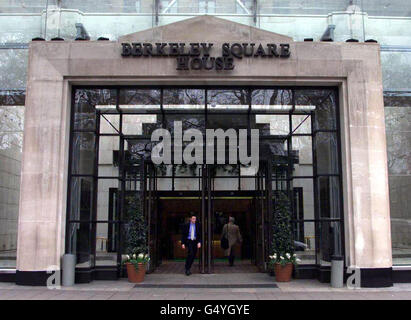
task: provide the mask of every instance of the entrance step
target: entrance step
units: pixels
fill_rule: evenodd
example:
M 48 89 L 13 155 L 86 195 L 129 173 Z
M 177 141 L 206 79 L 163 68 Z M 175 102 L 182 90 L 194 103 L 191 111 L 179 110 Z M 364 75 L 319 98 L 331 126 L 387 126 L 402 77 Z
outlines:
M 227 261 L 216 261 L 214 264 L 214 268 L 213 273 L 220 274 L 245 273 L 259 273 L 258 267 L 254 265 L 248 260 L 239 260 L 235 262 L 234 267 L 229 267 Z M 184 266 L 184 261 L 167 260 L 169 261 L 164 261 L 154 272 L 154 274 L 184 274 L 185 269 Z M 191 269 L 192 274 L 200 274 L 198 260 L 196 260 Z
M 279 288 L 275 283 L 267 284 L 225 284 L 227 285 L 221 284 L 222 285 L 216 284 L 152 284 L 143 283 L 135 285 L 135 288 L 193 288 L 197 289 L 204 288 L 219 288 L 232 289 L 265 288 Z
M 248 273 L 216 274 L 193 274 L 189 276 L 182 274 L 158 274 L 155 273 L 146 275 L 144 282 L 135 285 L 134 288 L 216 288 L 233 288 L 237 289 L 244 288 L 278 288 L 275 282 L 275 278 L 265 273 Z

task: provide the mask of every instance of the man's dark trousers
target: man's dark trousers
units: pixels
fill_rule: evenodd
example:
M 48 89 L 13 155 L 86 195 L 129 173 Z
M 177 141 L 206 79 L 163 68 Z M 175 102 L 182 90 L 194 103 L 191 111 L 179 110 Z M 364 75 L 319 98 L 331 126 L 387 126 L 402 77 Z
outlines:
M 195 240 L 191 240 L 187 239 L 186 243 L 187 251 L 188 249 L 185 265 L 185 270 L 188 271 L 189 271 L 193 263 L 196 256 L 197 250 L 197 243 L 199 243 Z

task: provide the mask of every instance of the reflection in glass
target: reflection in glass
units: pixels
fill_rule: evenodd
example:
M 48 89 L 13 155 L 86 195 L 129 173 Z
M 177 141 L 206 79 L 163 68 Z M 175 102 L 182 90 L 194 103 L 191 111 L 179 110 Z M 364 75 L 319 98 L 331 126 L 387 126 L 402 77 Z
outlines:
M 93 185 L 94 185 L 92 177 L 72 177 L 71 181 L 70 208 L 70 220 L 83 220 L 88 221 L 92 219 L 93 197 Z
M 99 126 L 100 134 L 119 134 L 120 126 L 120 116 L 116 114 L 101 114 L 100 117 L 100 122 Z
M 305 115 L 292 115 L 292 130 L 293 134 L 311 134 L 311 117 L 308 113 L 308 115 L 303 114 Z
M 95 266 L 117 266 L 117 258 L 116 245 L 117 247 L 116 239 L 116 235 L 117 231 L 116 228 L 116 224 L 112 223 L 96 223 L 96 234 L 95 251 L 96 255 L 95 260 Z
M 99 155 L 98 162 L 98 176 L 108 176 L 119 177 L 119 172 L 118 163 L 115 162 L 115 156 L 119 151 L 119 136 L 99 136 L 99 146 L 98 151 Z
M 398 265 L 402 265 L 411 264 L 411 199 L 410 195 L 411 185 L 411 107 L 409 107 L 411 99 L 409 96 L 396 101 L 401 101 L 404 106 L 394 108 L 391 104 L 385 107 L 385 120 L 387 145 L 388 167 L 390 206 L 391 232 L 393 259 L 393 264 Z
M 205 90 L 201 89 L 164 89 L 163 92 L 163 109 L 166 111 L 176 110 L 183 111 L 196 111 L 205 109 Z
M 152 89 L 120 89 L 119 105 L 119 109 L 123 112 L 130 113 L 142 113 L 160 111 L 160 90 Z
M 124 114 L 122 118 L 123 119 L 122 126 L 122 133 L 125 135 L 141 135 L 150 136 L 153 131 L 158 128 L 161 128 L 162 124 L 161 123 L 161 116 L 156 114 L 140 114 L 136 115 L 130 114 Z
M 336 130 L 336 113 L 337 99 L 335 90 L 331 89 L 325 89 L 321 90 L 317 89 L 302 89 L 298 90 L 295 90 L 295 108 L 296 112 L 301 111 L 306 114 L 314 110 L 314 121 L 313 125 L 315 130 Z
M 70 223 L 69 227 L 70 231 L 69 238 L 71 243 L 70 245 L 71 249 L 70 253 L 76 254 L 76 268 L 89 268 L 94 266 L 94 258 L 91 245 L 92 241 L 92 235 L 93 233 L 92 228 L 92 224 L 86 222 L 82 223 Z
M 20 184 L 23 135 L 24 115 L 25 91 L 19 90 L 8 90 L 4 91 L 0 91 L 0 268 L 16 268 L 16 262 L 17 240 L 19 208 Z
M 288 135 L 290 132 L 289 115 L 274 115 L 257 114 L 255 117 L 255 127 L 260 130 L 262 135 Z
M 298 263 L 302 265 L 306 264 L 311 265 L 316 264 L 316 253 L 315 230 L 315 222 L 293 222 L 292 224 L 295 240 L 295 248 L 297 257 L 302 261 Z
M 292 149 L 297 160 L 295 164 L 294 169 L 293 176 L 313 176 L 313 169 L 312 144 L 312 140 L 311 136 L 292 136 Z
M 258 90 L 252 90 L 251 96 L 252 104 L 251 109 L 255 112 L 289 112 L 292 108 L 292 90 L 276 89 L 260 89 Z
M 317 132 L 314 138 L 315 149 L 317 161 L 317 174 L 335 174 L 339 173 L 339 169 L 338 164 L 339 163 L 338 156 L 338 146 L 337 137 L 336 133 L 324 132 Z
M 331 176 L 323 176 L 318 178 L 318 191 L 319 193 L 317 198 L 318 202 L 320 217 L 325 218 L 340 218 L 340 190 L 339 177 Z
M 243 112 L 247 112 L 249 108 L 249 99 L 248 90 L 207 90 L 207 112 L 225 112 L 230 111 Z
M 74 102 L 74 130 L 94 130 L 96 126 L 96 110 L 99 110 L 101 112 L 116 112 L 116 90 L 110 89 L 78 89 L 75 91 Z
M 95 135 L 92 133 L 73 133 L 72 144 L 72 174 L 94 174 L 95 156 Z
M 294 215 L 293 219 L 315 219 L 314 206 L 314 186 L 312 178 L 307 178 L 305 179 L 293 179 L 292 183 L 292 187 L 294 191 L 295 204 L 294 205 Z
M 118 179 L 98 179 L 97 200 L 97 217 L 96 217 L 98 221 L 107 221 L 112 220 L 119 217 L 115 215 L 116 209 L 112 202 L 114 200 L 110 197 L 114 197 L 117 192 L 121 189 L 121 185 Z
M 126 160 L 134 161 L 139 164 L 141 159 L 147 159 L 145 160 L 151 159 L 151 151 L 153 147 L 157 144 L 157 142 L 153 142 L 150 140 L 135 140 L 127 139 L 126 142 L 127 149 L 126 154 Z

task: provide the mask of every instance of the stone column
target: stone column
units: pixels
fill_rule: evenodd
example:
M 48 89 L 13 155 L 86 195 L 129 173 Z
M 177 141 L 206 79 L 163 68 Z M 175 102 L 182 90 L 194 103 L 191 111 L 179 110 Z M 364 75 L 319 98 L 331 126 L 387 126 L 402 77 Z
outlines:
M 17 262 L 16 283 L 23 285 L 45 285 L 48 275 L 46 270 L 60 268 L 60 258 L 64 251 L 64 237 L 66 193 L 66 186 L 68 142 L 68 99 L 66 94 L 68 90 L 65 86 L 61 75 L 53 64 L 57 61 L 49 61 L 47 55 L 67 59 L 68 47 L 59 43 L 40 46 L 33 42 L 30 49 L 27 94 L 26 98 L 21 183 L 19 220 L 18 225 Z

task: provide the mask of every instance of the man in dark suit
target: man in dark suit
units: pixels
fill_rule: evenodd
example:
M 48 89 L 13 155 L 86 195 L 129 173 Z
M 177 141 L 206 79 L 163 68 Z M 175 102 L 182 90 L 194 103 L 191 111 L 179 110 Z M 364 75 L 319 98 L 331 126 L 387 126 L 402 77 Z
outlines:
M 189 223 L 184 226 L 182 232 L 182 237 L 181 241 L 183 250 L 187 248 L 187 255 L 185 265 L 185 273 L 188 277 L 191 273 L 190 270 L 194 260 L 196 256 L 197 250 L 201 248 L 202 234 L 201 230 L 201 226 L 196 220 L 196 216 L 192 215 Z

